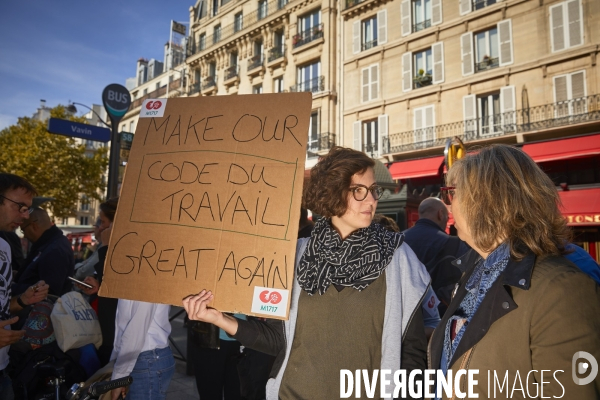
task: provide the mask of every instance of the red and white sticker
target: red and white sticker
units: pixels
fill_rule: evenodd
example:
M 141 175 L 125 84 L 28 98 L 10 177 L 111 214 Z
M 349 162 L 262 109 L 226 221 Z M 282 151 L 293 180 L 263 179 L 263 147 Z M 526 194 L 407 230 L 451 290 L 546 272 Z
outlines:
M 286 315 L 289 294 L 289 290 L 262 287 L 256 286 L 254 290 L 251 312 L 255 314 L 260 314 L 270 316 L 274 316 L 285 317 Z
M 164 113 L 166 107 L 167 99 L 163 98 L 164 99 L 148 99 L 143 102 L 140 113 L 140 118 L 149 117 L 163 117 Z

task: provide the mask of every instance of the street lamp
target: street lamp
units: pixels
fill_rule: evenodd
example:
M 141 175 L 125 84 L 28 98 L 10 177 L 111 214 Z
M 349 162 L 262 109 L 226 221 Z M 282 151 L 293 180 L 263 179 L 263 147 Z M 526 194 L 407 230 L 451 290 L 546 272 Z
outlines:
M 111 126 L 103 120 L 101 116 L 94 110 L 88 106 L 84 104 L 76 102 L 71 102 L 66 108 L 66 110 L 73 114 L 76 114 L 78 110 L 75 106 L 75 104 L 76 104 L 85 108 L 89 110 L 97 117 L 99 121 L 103 123 L 106 127 L 111 128 Z
M 96 116 L 98 120 L 112 131 L 110 144 L 111 148 L 109 159 L 109 168 L 107 190 L 107 199 L 117 195 L 117 190 L 119 150 L 119 141 L 117 135 L 116 125 L 112 126 L 107 123 L 103 119 L 95 110 L 84 104 L 75 102 L 71 102 L 65 109 L 73 114 L 77 113 L 77 109 L 74 104 L 76 104 L 89 110 Z

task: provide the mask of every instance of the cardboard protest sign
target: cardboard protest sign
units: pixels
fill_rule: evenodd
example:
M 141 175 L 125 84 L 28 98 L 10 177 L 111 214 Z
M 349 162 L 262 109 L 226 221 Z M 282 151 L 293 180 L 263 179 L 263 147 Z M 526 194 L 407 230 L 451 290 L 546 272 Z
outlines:
M 101 296 L 179 305 L 186 296 L 208 288 L 215 294 L 214 306 L 218 310 L 287 319 L 292 283 L 312 96 L 308 93 L 284 93 L 278 94 L 222 96 L 146 100 L 143 104 L 132 147 L 111 236 L 100 292 Z

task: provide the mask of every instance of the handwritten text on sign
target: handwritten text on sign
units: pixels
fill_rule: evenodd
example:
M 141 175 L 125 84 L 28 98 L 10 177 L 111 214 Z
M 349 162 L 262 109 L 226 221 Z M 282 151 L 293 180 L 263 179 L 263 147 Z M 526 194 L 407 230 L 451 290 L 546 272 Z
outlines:
M 162 99 L 163 118 L 140 118 L 132 148 L 106 263 L 102 295 L 180 305 L 183 297 L 203 289 L 215 291 L 215 306 L 223 310 L 251 313 L 253 286 L 286 289 L 291 288 L 298 225 L 311 97 L 305 93 L 255 96 L 219 96 L 212 98 Z

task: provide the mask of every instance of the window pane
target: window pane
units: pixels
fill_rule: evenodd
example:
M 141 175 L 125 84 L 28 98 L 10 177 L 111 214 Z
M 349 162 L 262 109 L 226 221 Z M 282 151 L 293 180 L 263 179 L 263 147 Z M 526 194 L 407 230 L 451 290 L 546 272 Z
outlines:
M 494 28 L 489 31 L 489 39 L 490 57 L 492 58 L 496 58 L 499 56 L 498 45 L 498 39 L 497 28 Z
M 415 11 L 414 16 L 415 14 L 415 19 L 414 23 L 417 24 L 423 22 L 424 12 L 423 8 L 424 8 L 423 0 L 418 0 L 414 2 L 414 7 Z
M 431 20 L 431 0 L 425 0 L 424 3 L 424 21 Z
M 478 63 L 482 61 L 485 55 L 489 55 L 487 53 L 486 36 L 486 32 L 482 32 L 475 35 L 476 49 L 476 62 Z

